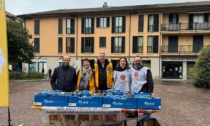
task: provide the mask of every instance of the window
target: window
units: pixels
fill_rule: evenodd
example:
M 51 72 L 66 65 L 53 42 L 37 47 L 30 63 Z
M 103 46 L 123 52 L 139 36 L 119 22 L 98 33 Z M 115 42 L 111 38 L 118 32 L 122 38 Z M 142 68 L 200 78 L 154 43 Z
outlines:
M 169 25 L 168 30 L 173 31 L 174 30 L 175 31 L 180 29 L 181 28 L 179 22 L 179 15 L 177 14 L 169 14 Z
M 203 35 L 197 35 L 193 36 L 193 51 L 194 53 L 198 53 L 202 48 L 203 46 Z
M 133 36 L 133 53 L 143 53 L 143 36 Z
M 82 18 L 82 34 L 93 34 L 94 32 L 94 18 Z
M 124 53 L 125 51 L 125 37 L 112 37 L 111 42 L 111 53 Z
M 63 51 L 63 38 L 58 38 L 58 53 L 62 53 Z
M 203 13 L 205 14 L 189 14 L 189 29 L 192 30 L 203 30 L 208 29 L 208 19 L 209 21 L 208 17 L 209 19 L 209 14 L 207 13 Z
M 123 17 L 112 17 L 112 33 L 125 33 L 125 16 L 121 16 Z
M 106 37 L 100 37 L 100 40 L 99 47 L 106 47 Z
M 178 52 L 178 36 L 169 36 L 168 39 L 168 52 L 172 52 L 170 53 L 174 52 Z
M 75 44 L 75 38 L 67 37 L 66 40 L 66 53 L 74 53 L 75 47 L 74 48 Z
M 157 14 L 153 14 L 155 15 L 148 15 L 148 31 L 151 32 L 158 32 L 159 30 L 159 15 Z
M 109 19 L 111 18 L 107 17 L 99 17 L 101 18 L 97 18 L 97 27 L 104 28 L 109 27 Z
M 74 34 L 75 30 L 74 32 L 75 27 L 74 29 L 75 23 L 74 19 L 66 19 L 66 34 Z
M 40 20 L 35 20 L 34 23 L 34 34 L 39 35 L 40 33 Z
M 158 53 L 158 36 L 148 36 L 147 45 L 147 53 Z
M 92 37 L 82 37 L 81 46 L 82 44 L 81 48 L 81 52 L 84 53 L 94 53 L 94 38 Z
M 40 39 L 38 38 L 34 38 L 34 51 L 35 53 L 39 53 L 40 51 Z
M 143 32 L 144 22 L 144 15 L 139 15 L 138 29 L 138 32 Z
M 63 20 L 62 19 L 58 19 L 58 34 L 62 34 L 63 32 L 63 27 L 62 29 L 63 25 Z

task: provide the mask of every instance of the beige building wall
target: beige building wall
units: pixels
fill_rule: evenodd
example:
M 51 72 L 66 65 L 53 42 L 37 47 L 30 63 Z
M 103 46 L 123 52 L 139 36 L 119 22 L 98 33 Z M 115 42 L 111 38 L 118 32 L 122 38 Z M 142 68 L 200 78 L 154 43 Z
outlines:
M 152 12 L 152 10 L 146 11 L 136 11 L 135 13 L 115 11 L 112 13 L 99 12 L 95 13 L 82 13 L 75 16 L 71 16 L 71 14 L 63 16 L 58 15 L 53 17 L 51 16 L 27 19 L 25 20 L 26 24 L 26 27 L 32 35 L 32 39 L 30 41 L 33 45 L 34 38 L 40 38 L 40 53 L 36 53 L 36 56 L 33 60 L 38 66 L 39 62 L 46 62 L 47 65 L 45 66 L 48 71 L 49 68 L 53 69 L 58 66 L 61 59 L 63 55 L 69 55 L 71 58 L 71 62 L 70 64 L 78 70 L 82 67 L 82 58 L 88 58 L 96 61 L 98 56 L 99 52 L 106 52 L 107 58 L 110 60 L 117 60 L 121 57 L 127 57 L 130 65 L 133 63 L 133 57 L 137 55 L 137 54 L 141 56 L 144 61 L 150 62 L 151 69 L 153 78 L 162 78 L 162 61 L 177 62 L 182 62 L 183 70 L 183 79 L 187 79 L 187 61 L 181 61 L 183 57 L 184 60 L 188 59 L 186 57 L 194 58 L 199 55 L 194 53 L 188 54 L 172 54 L 170 53 L 162 54 L 161 49 L 162 46 L 168 46 L 168 36 L 178 36 L 178 45 L 182 46 L 182 51 L 188 51 L 192 49 L 193 43 L 193 35 L 204 35 L 203 44 L 204 46 L 210 44 L 210 30 L 199 30 L 201 31 L 193 30 L 164 31 L 160 31 L 163 29 L 162 24 L 169 25 L 169 14 L 175 13 L 179 14 L 179 22 L 183 29 L 187 29 L 189 21 L 189 13 L 184 11 L 183 12 L 176 7 L 178 11 L 174 10 L 169 11 L 171 12 L 166 12 L 162 11 Z M 112 17 L 116 16 L 126 16 L 126 24 L 125 33 L 112 33 Z M 111 53 L 111 37 L 117 37 L 120 36 L 125 36 L 125 53 Z M 94 37 L 94 53 L 81 53 L 81 37 Z M 94 34 L 81 34 L 81 28 L 82 18 L 94 18 Z M 148 36 L 159 36 L 159 53 L 147 53 L 147 46 Z M 159 14 L 159 32 L 148 32 L 148 14 Z M 133 53 L 132 50 L 133 36 L 143 36 L 143 53 Z M 66 18 L 75 18 L 75 34 L 66 34 Z M 75 53 L 66 53 L 66 37 L 75 37 Z M 96 25 L 97 21 L 97 17 L 110 17 L 109 27 L 105 28 L 97 28 Z M 40 35 L 34 35 L 34 20 L 40 20 Z M 139 15 L 144 15 L 144 21 L 143 32 L 138 32 Z M 58 54 L 58 40 L 59 36 L 63 38 L 63 52 Z M 63 34 L 58 34 L 58 19 L 63 19 Z M 106 47 L 99 47 L 99 37 L 106 37 Z M 181 60 L 174 60 L 174 58 L 180 57 Z M 40 71 L 37 67 L 36 70 Z M 191 48 L 188 47 L 191 46 Z

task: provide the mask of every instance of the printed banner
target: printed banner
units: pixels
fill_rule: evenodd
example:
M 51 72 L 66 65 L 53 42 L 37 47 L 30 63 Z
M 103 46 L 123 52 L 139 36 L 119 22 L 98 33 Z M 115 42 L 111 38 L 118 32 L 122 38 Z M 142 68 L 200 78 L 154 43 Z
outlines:
M 105 126 L 107 125 L 112 126 L 110 125 L 118 126 L 122 126 L 125 119 L 125 113 L 122 113 L 120 108 L 83 108 L 59 107 L 44 107 L 42 108 L 43 118 L 43 126 Z
M 9 72 L 8 65 L 8 52 L 7 48 L 8 48 L 7 44 L 6 25 L 6 16 L 5 5 L 4 0 L 0 0 L 0 82 L 0 106 L 7 107 L 9 106 L 9 91 L 8 70 Z

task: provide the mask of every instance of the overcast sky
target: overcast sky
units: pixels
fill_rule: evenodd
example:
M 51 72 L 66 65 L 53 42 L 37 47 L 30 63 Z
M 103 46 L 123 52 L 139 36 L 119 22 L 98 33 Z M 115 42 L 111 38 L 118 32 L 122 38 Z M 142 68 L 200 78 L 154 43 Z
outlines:
M 209 1 L 207 0 L 5 0 L 6 8 L 7 11 L 13 14 L 17 15 L 30 13 L 37 12 L 53 10 L 61 9 L 82 8 L 89 8 L 102 7 L 103 3 L 106 2 L 107 2 L 109 6 L 121 6 L 140 5 L 153 4 L 172 3 L 186 2 L 205 1 Z

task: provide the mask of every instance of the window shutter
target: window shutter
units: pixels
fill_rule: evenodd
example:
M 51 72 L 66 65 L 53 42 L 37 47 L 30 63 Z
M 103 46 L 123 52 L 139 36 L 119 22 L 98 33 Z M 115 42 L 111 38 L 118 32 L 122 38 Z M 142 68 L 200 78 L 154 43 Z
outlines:
M 148 15 L 148 29 L 147 29 L 149 33 L 150 30 L 150 26 L 151 28 L 150 23 L 150 16 L 151 16 L 153 15 Z M 154 25 L 154 24 L 153 23 L 153 25 Z
M 34 23 L 34 34 L 40 34 L 40 20 L 35 20 Z
M 158 36 L 154 36 L 153 39 L 153 53 L 158 53 Z
M 92 28 L 91 33 L 94 34 L 94 18 L 91 18 L 91 30 Z
M 38 38 L 34 38 L 34 52 L 39 53 L 40 51 L 40 39 Z
M 112 33 L 116 33 L 114 32 L 115 30 L 115 17 L 112 17 Z
M 176 22 L 178 25 L 179 21 L 179 14 L 176 14 Z
M 189 14 L 189 30 L 192 30 L 193 28 L 193 14 Z
M 123 18 L 122 27 L 122 32 L 125 33 L 126 27 L 126 23 L 125 16 L 123 16 L 122 20 Z
M 62 53 L 63 49 L 62 47 L 63 43 L 63 38 L 58 38 L 58 53 Z
M 84 53 L 84 48 L 85 38 L 84 37 L 80 38 L 82 39 L 81 42 L 81 46 L 82 44 L 81 49 L 81 53 Z
M 70 49 L 71 47 L 70 52 L 73 53 L 75 52 L 75 38 L 71 38 L 70 41 Z
M 62 33 L 63 29 L 62 31 L 63 24 L 62 19 L 58 19 L 58 34 L 62 34 Z
M 85 20 L 86 19 L 82 18 L 82 34 L 84 34 L 84 32 Z
M 137 41 L 138 37 L 137 36 L 133 36 L 133 48 L 132 52 L 135 53 L 137 53 L 137 43 L 138 39 Z
M 100 27 L 100 18 L 97 18 L 97 25 L 96 23 L 97 27 Z
M 160 15 L 156 14 L 154 16 L 154 31 L 157 32 L 159 31 L 159 16 Z
M 111 26 L 110 25 L 110 17 L 107 17 L 107 27 Z
M 111 53 L 114 53 L 114 48 L 115 44 L 114 43 L 114 37 L 112 37 L 111 40 Z
M 173 21 L 173 14 L 169 14 L 169 23 L 172 23 Z
M 204 22 L 208 22 L 209 14 L 208 13 L 204 13 Z
M 122 37 L 122 53 L 125 53 L 125 37 Z
M 138 28 L 138 32 L 143 32 L 143 28 L 144 24 L 143 26 L 144 22 L 144 18 L 143 15 L 139 15 L 139 19 Z
M 91 39 L 90 37 L 91 43 L 90 42 L 91 45 L 91 53 L 94 53 L 94 37 L 92 37 Z
M 71 19 L 71 34 L 74 34 L 75 32 L 75 19 Z

